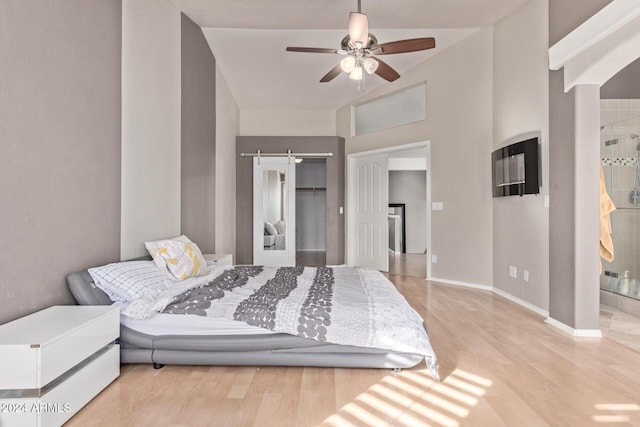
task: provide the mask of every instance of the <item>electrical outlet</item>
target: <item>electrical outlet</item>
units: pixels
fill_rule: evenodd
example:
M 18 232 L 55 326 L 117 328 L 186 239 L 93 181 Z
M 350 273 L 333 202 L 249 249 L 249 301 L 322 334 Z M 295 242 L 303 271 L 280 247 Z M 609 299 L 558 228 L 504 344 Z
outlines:
M 437 255 L 432 255 L 431 257 L 431 261 L 433 264 L 437 263 Z
M 509 276 L 513 278 L 517 278 L 517 268 L 515 266 L 511 266 L 510 264 L 509 269 Z
M 525 282 L 528 282 L 529 280 L 529 271 L 525 269 L 523 272 L 523 278 Z

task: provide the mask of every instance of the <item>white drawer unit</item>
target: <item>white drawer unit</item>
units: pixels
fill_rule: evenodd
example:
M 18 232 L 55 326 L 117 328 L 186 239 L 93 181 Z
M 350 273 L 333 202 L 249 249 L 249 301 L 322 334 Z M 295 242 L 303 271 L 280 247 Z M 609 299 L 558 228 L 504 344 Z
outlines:
M 59 426 L 65 422 L 119 375 L 119 346 L 113 342 L 119 337 L 119 306 L 55 306 L 0 326 L 0 426 Z
M 207 262 L 207 264 L 214 263 L 212 264 L 219 265 L 232 265 L 233 263 L 232 258 L 232 254 L 203 254 L 203 256 Z

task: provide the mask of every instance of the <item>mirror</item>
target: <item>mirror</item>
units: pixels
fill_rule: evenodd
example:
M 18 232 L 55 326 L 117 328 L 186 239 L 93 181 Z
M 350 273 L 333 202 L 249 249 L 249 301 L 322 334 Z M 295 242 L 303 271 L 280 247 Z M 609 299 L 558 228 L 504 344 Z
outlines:
M 286 250 L 286 220 L 285 216 L 286 206 L 286 187 L 285 183 L 286 175 L 286 171 L 281 169 L 265 169 L 263 172 L 263 203 L 264 225 L 264 250 L 275 251 L 282 251 Z

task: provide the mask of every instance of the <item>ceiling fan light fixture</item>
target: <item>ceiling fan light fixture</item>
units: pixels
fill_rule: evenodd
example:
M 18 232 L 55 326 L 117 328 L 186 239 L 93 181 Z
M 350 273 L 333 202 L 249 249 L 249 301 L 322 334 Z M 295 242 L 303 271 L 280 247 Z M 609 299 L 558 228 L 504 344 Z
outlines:
M 348 73 L 352 72 L 356 65 L 356 61 L 354 57 L 349 55 L 342 59 L 340 62 L 341 69 L 345 72 Z
M 322 53 L 332 53 L 346 56 L 326 74 L 320 79 L 320 83 L 325 83 L 331 81 L 343 72 L 348 73 L 350 78 L 358 82 L 358 90 L 364 90 L 365 71 L 369 75 L 374 74 L 391 83 L 401 77 L 395 70 L 382 60 L 378 59 L 378 55 L 388 55 L 421 51 L 435 48 L 436 44 L 434 37 L 426 37 L 398 40 L 379 44 L 376 36 L 369 32 L 368 19 L 367 15 L 361 12 L 361 0 L 357 0 L 358 5 L 357 12 L 349 12 L 349 33 L 342 38 L 339 49 L 318 48 L 310 47 L 287 47 L 286 51 L 297 52 Z
M 368 57 L 363 60 L 363 67 L 368 74 L 372 74 L 375 73 L 378 68 L 379 64 L 378 61 L 372 58 Z
M 349 32 L 350 40 L 355 47 L 359 41 L 362 47 L 366 47 L 368 42 L 369 35 L 368 28 L 368 20 L 367 15 L 362 13 L 356 12 L 350 12 L 349 19 Z
M 358 81 L 363 79 L 363 73 L 362 68 L 361 66 L 357 66 L 350 72 L 349 77 L 350 79 Z

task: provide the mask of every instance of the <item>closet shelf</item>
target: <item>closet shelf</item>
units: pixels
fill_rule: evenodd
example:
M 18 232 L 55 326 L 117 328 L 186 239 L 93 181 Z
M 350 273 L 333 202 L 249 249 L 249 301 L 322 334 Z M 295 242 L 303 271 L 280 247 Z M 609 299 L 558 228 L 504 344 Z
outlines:
M 298 187 L 297 186 L 296 191 L 326 191 L 326 187 Z

